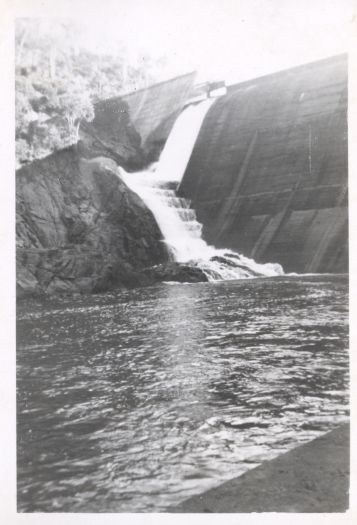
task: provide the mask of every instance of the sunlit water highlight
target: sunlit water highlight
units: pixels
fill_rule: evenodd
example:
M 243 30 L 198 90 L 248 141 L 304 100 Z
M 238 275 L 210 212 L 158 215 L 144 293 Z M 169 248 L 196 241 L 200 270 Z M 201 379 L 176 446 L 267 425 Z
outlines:
M 86 297 L 51 299 L 20 304 L 18 310 L 18 511 L 97 512 L 161 511 L 191 495 L 213 486 L 332 428 L 348 418 L 348 369 L 347 278 L 335 276 L 304 276 L 153 287 Z

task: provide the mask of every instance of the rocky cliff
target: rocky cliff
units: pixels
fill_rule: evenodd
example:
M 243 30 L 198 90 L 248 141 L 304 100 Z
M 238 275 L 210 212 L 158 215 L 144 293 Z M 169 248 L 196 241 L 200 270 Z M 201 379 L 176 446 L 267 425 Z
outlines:
M 286 271 L 309 272 L 346 272 L 348 264 L 347 161 L 347 57 L 342 55 L 242 83 L 230 87 L 227 94 L 215 102 L 206 116 L 180 187 L 181 194 L 192 200 L 199 219 L 204 224 L 203 235 L 208 242 L 219 247 L 229 247 L 261 262 L 275 261 L 281 263 Z
M 56 153 L 19 170 L 17 174 L 16 187 L 17 217 L 16 222 L 17 244 L 17 287 L 19 296 L 44 292 L 90 292 L 103 291 L 116 286 L 131 286 L 145 283 L 145 276 L 141 274 L 142 269 L 165 261 L 168 257 L 159 229 L 151 213 L 137 195 L 130 190 L 118 176 L 117 164 L 110 159 L 102 157 L 89 160 L 81 159 L 74 147 Z
M 162 147 L 174 122 L 174 117 L 182 108 L 191 89 L 194 76 L 190 74 L 151 87 L 146 90 L 101 102 L 96 105 L 94 122 L 81 125 L 81 140 L 77 145 L 31 163 L 16 172 L 17 293 L 19 297 L 30 294 L 64 292 L 80 292 L 87 293 L 107 290 L 117 286 L 134 286 L 162 280 L 166 274 L 165 266 L 151 269 L 153 265 L 166 263 L 169 258 L 161 233 L 153 216 L 138 196 L 130 190 L 118 176 L 118 164 L 129 171 L 142 168 Z M 188 269 L 175 267 L 175 272 L 185 276 Z M 202 276 L 190 276 L 197 280 Z

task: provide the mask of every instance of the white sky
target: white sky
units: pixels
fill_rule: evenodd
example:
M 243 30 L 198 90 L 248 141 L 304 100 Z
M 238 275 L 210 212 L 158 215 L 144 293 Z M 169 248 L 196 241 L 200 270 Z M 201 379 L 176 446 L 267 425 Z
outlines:
M 144 51 L 154 56 L 167 55 L 168 67 L 165 73 L 166 78 L 192 70 L 198 70 L 199 80 L 214 79 L 224 79 L 229 83 L 250 78 L 347 51 L 354 4 L 354 0 L 71 0 L 14 0 L 17 16 L 40 16 L 77 17 L 87 30 L 87 43 L 94 47 L 103 49 L 115 47 L 118 42 L 124 42 L 129 52 L 129 59 L 138 59 Z

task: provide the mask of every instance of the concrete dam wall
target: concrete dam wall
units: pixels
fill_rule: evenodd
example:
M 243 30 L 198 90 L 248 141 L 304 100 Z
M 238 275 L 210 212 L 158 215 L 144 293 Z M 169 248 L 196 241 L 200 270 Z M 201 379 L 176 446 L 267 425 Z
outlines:
M 179 190 L 181 195 L 190 199 L 204 227 L 203 234 L 206 241 L 216 246 L 231 248 L 261 262 L 275 261 L 281 263 L 286 271 L 309 272 L 346 272 L 348 268 L 348 219 L 347 196 L 348 186 L 347 121 L 347 55 L 341 55 L 228 87 L 228 93 L 216 101 L 207 113 Z
M 216 100 L 206 115 L 179 190 L 182 195 L 190 199 L 204 227 L 203 236 L 210 244 L 235 250 L 260 262 L 280 262 L 286 271 L 309 272 L 347 272 L 348 262 L 347 167 L 347 57 L 340 56 L 232 86 L 226 95 Z M 142 168 L 159 155 L 175 121 L 192 93 L 194 74 L 189 74 L 164 82 L 142 91 L 97 103 L 95 120 L 82 128 L 80 144 L 29 164 L 18 171 L 16 177 L 17 245 L 17 279 L 19 295 L 61 292 L 90 292 L 110 289 L 115 286 L 138 285 L 144 280 L 143 269 L 153 265 L 167 262 L 168 255 L 154 217 L 144 204 L 117 176 L 117 164 L 131 171 Z
M 128 94 L 115 97 L 98 102 L 95 106 L 95 117 L 93 122 L 81 124 L 81 137 L 84 155 L 92 157 L 105 154 L 127 169 L 132 170 L 140 169 L 150 162 L 157 159 L 174 123 L 175 119 L 181 111 L 191 93 L 196 73 L 189 73 Z

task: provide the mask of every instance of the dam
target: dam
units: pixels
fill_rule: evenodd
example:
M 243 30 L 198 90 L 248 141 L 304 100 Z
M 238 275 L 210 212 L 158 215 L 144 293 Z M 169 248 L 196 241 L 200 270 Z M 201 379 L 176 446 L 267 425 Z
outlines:
M 65 5 L 46 16 L 45 1 L 32 17 L 17 17 L 12 7 L 5 19 L 3 48 L 14 69 L 14 93 L 1 101 L 10 116 L 14 110 L 16 185 L 16 298 L 11 270 L 2 274 L 6 282 L 2 353 L 3 405 L 15 401 L 3 420 L 6 449 L 5 523 L 36 520 L 39 512 L 67 522 L 78 512 L 96 523 L 98 513 L 119 524 L 137 513 L 155 514 L 192 513 L 218 514 L 274 513 L 272 520 L 285 521 L 275 513 L 306 514 L 340 514 L 342 522 L 353 514 L 353 482 L 350 487 L 350 421 L 353 333 L 350 329 L 349 294 L 355 278 L 349 265 L 349 209 L 348 116 L 353 103 L 349 77 L 348 32 L 355 19 L 346 2 L 295 2 L 206 0 L 151 2 L 88 2 L 80 16 L 65 18 Z M 2 196 L 11 218 L 11 182 Z M 5 167 L 13 154 L 3 141 Z M 5 232 L 4 247 L 12 237 Z
M 193 103 L 194 87 L 192 73 L 139 92 L 97 103 L 95 120 L 81 127 L 81 142 L 24 166 L 16 173 L 17 250 L 17 512 L 172 512 L 202 509 L 196 498 L 219 485 L 240 486 L 243 475 L 248 498 L 237 507 L 246 510 L 342 512 L 347 509 L 349 392 L 347 238 L 347 88 L 346 57 L 336 57 L 233 86 L 219 97 Z M 278 504 L 271 498 L 257 500 L 250 486 L 269 471 L 279 492 L 290 481 L 287 497 Z M 300 466 L 298 485 L 318 487 L 317 478 L 336 481 L 340 488 L 311 501 L 310 489 L 299 499 L 289 473 Z M 208 492 L 203 507 L 204 512 L 219 512 L 216 493 Z M 306 466 L 318 447 L 319 455 L 308 470 Z M 326 461 L 338 447 L 338 461 Z
M 208 242 L 217 246 L 238 250 L 260 262 L 277 261 L 289 272 L 348 272 L 348 223 L 347 200 L 348 189 L 347 114 L 347 56 L 341 55 L 228 87 L 228 94 L 218 99 L 206 116 L 180 187 L 180 194 L 192 200 L 199 219 L 204 224 L 203 235 Z
M 270 276 L 281 275 L 283 271 L 280 265 L 271 263 L 263 265 L 259 265 L 254 261 L 229 250 L 225 249 L 218 250 L 205 242 L 201 235 L 202 226 L 197 220 L 196 213 L 191 205 L 191 201 L 177 196 L 176 189 L 181 180 L 198 134 L 206 114 L 212 105 L 212 100 L 207 100 L 197 104 L 188 106 L 177 118 L 158 161 L 150 170 L 134 173 L 128 173 L 121 167 L 120 176 L 133 191 L 139 195 L 152 212 L 163 235 L 164 241 L 171 256 L 176 262 L 198 267 L 209 281 L 237 279 L 261 276 Z
M 228 87 L 226 94 L 211 100 L 211 105 L 204 117 L 191 153 L 180 175 L 177 197 L 187 199 L 202 227 L 202 237 L 205 243 L 218 249 L 232 250 L 260 264 L 277 263 L 287 272 L 308 273 L 346 273 L 348 269 L 348 233 L 347 56 L 341 55 Z M 190 73 L 135 93 L 99 102 L 93 122 L 81 125 L 81 140 L 77 146 L 63 150 L 24 166 L 17 173 L 17 282 L 19 295 L 70 290 L 86 292 L 148 281 L 141 274 L 144 268 L 167 261 L 168 255 L 162 245 L 160 232 L 148 210 L 143 229 L 139 206 L 126 184 L 118 188 L 117 165 L 130 172 L 141 170 L 158 160 L 176 120 L 194 94 L 194 74 Z M 126 205 L 137 217 L 128 224 L 123 218 Z M 128 195 L 127 204 L 120 205 L 123 193 Z M 108 209 L 118 210 L 109 216 Z

